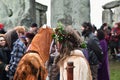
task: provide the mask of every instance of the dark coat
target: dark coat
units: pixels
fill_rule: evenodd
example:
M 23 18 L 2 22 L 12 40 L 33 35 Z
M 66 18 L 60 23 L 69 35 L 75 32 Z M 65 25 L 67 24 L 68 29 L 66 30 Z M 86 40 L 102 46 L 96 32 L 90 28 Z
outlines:
M 9 49 L 5 47 L 6 48 L 0 48 L 0 80 L 8 80 L 7 76 L 6 78 L 6 73 L 5 68 L 8 63 L 9 63 L 10 57 L 10 50 Z
M 101 48 L 100 45 L 98 38 L 92 33 L 91 34 L 90 33 L 88 37 L 89 39 L 87 45 L 88 51 L 89 61 L 90 65 L 95 65 L 100 64 L 98 63 L 102 61 L 103 53 Z

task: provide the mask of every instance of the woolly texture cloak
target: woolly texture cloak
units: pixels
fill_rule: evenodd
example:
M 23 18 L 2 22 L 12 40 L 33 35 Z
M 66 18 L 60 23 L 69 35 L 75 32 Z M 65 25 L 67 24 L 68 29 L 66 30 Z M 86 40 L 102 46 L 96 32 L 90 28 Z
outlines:
M 89 65 L 82 52 L 83 51 L 77 50 L 73 50 L 75 51 L 72 51 L 70 56 L 65 59 L 65 60 L 60 62 L 59 65 L 60 63 L 60 80 L 67 80 L 67 72 L 66 68 L 67 66 L 67 62 L 73 62 L 74 66 L 73 73 L 73 80 L 92 80 L 91 72 L 89 66 Z
M 47 75 L 46 76 L 47 73 L 45 68 L 45 64 L 46 62 L 49 58 L 49 54 L 50 46 L 52 41 L 52 37 L 53 31 L 51 28 L 45 27 L 47 28 L 40 28 L 40 29 L 33 39 L 30 46 L 29 50 L 37 51 L 38 52 L 41 59 L 41 63 L 42 61 L 41 66 L 42 64 L 43 68 L 45 71 L 44 79 L 45 79 Z

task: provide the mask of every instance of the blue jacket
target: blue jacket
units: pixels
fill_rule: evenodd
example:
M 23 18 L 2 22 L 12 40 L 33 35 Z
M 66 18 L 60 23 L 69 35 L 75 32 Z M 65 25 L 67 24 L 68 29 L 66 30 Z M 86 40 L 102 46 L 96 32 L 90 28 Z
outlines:
M 9 64 L 10 64 L 9 68 L 8 75 L 9 78 L 13 78 L 15 72 L 18 64 L 20 60 L 24 54 L 26 50 L 26 47 L 24 43 L 19 39 L 17 39 L 14 43 L 13 49 L 11 53 L 11 58 Z

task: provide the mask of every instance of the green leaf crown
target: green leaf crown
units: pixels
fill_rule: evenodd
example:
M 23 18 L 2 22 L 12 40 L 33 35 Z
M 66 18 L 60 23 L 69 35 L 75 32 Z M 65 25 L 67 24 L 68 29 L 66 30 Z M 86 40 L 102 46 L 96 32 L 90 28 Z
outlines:
M 55 32 L 52 36 L 53 40 L 54 38 L 56 42 L 57 41 L 61 42 L 65 39 L 66 35 L 65 37 L 66 32 L 64 31 L 64 27 L 62 23 L 59 22 L 57 25 L 57 29 L 56 27 Z
M 72 42 L 76 42 L 74 41 L 76 40 L 72 39 L 71 35 L 67 33 L 64 29 L 64 25 L 60 22 L 57 23 L 57 29 L 56 27 L 55 32 L 52 36 L 53 39 L 57 42 L 57 41 L 61 43 L 65 41 L 66 40 L 72 40 Z M 79 43 L 79 46 L 82 48 L 86 48 L 87 46 L 85 42 L 84 41 L 81 43 Z

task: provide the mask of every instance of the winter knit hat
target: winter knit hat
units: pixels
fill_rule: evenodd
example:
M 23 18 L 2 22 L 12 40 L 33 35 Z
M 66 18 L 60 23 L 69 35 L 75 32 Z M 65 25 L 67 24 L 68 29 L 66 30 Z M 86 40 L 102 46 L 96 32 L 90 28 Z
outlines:
M 4 28 L 4 24 L 0 23 L 0 29 L 3 29 Z

